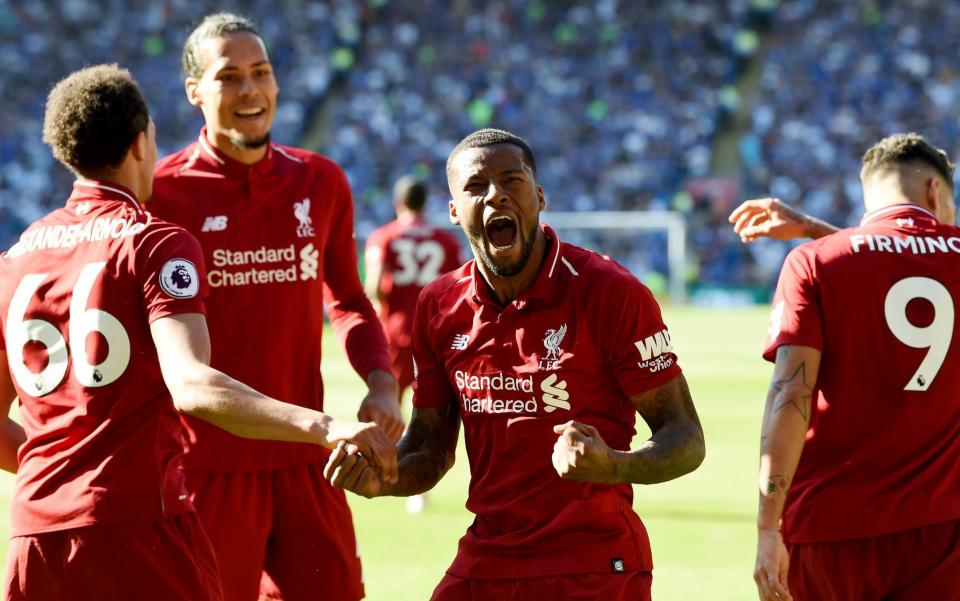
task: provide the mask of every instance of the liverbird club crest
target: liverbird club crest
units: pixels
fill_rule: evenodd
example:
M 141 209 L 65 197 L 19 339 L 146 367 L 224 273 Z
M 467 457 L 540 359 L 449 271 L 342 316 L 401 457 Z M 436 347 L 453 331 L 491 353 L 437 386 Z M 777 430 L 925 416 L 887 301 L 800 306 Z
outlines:
M 310 215 L 311 200 L 306 196 L 302 201 L 293 203 L 294 215 L 299 223 L 296 230 L 298 237 L 312 237 L 316 234 L 312 225 L 312 219 Z
M 548 329 L 543 340 L 543 345 L 547 352 L 541 359 L 537 368 L 541 370 L 550 370 L 557 369 L 559 362 L 560 353 L 562 352 L 560 346 L 567 332 L 567 326 L 564 324 L 557 329 Z

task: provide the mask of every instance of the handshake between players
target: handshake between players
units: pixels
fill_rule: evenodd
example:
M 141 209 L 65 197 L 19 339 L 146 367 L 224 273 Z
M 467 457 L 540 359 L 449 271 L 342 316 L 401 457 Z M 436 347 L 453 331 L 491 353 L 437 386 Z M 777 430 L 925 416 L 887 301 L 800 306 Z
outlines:
M 384 450 L 381 439 L 385 438 L 376 424 L 342 423 L 343 427 L 358 427 L 367 426 L 371 436 L 365 438 L 360 431 L 351 435 L 343 434 L 329 458 L 323 474 L 334 486 L 368 498 L 389 495 L 389 486 L 398 481 L 398 469 L 396 449 Z M 574 420 L 552 427 L 558 437 L 553 447 L 552 464 L 558 475 L 563 479 L 610 484 L 617 482 L 614 456 L 616 452 L 608 446 L 596 428 Z

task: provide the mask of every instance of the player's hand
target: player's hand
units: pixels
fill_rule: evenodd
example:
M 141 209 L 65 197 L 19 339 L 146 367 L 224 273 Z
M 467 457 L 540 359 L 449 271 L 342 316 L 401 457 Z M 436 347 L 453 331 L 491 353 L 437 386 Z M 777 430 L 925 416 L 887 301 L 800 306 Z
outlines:
M 734 230 L 741 238 L 742 242 L 747 243 L 762 237 L 766 237 L 782 240 L 789 240 L 808 236 L 807 229 L 810 221 L 809 217 L 785 204 L 776 198 L 765 198 L 748 200 L 740 204 L 731 214 L 728 219 L 730 223 L 734 223 Z
M 369 391 L 362 401 L 357 415 L 360 422 L 373 422 L 380 426 L 395 444 L 401 437 L 404 430 L 404 425 L 400 411 L 397 382 L 393 376 L 380 370 L 375 370 L 368 378 Z
M 329 458 L 324 470 L 324 477 L 330 482 L 332 486 L 350 491 L 367 498 L 372 498 L 379 495 L 383 487 L 383 481 L 368 461 L 359 453 L 359 449 L 354 445 L 342 441 L 336 447 Z
M 363 423 L 333 420 L 328 427 L 327 440 L 339 448 L 345 443 L 354 448 L 376 469 L 383 480 L 391 483 L 396 482 L 398 472 L 397 451 L 395 444 L 380 427 L 373 423 Z
M 565 423 L 554 426 L 554 432 L 559 436 L 554 446 L 552 458 L 553 466 L 561 478 L 579 481 L 602 483 L 616 483 L 615 466 L 615 453 L 604 441 L 595 427 L 572 420 Z
M 789 556 L 781 535 L 777 530 L 760 529 L 758 536 L 758 544 L 754 580 L 756 580 L 760 601 L 792 601 L 793 598 L 789 592 L 787 583 Z

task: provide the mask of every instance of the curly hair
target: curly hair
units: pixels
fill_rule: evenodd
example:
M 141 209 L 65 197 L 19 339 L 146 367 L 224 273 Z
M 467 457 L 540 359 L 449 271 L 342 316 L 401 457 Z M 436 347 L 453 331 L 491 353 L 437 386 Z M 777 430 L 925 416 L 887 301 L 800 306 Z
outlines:
M 245 17 L 226 12 L 220 12 L 206 16 L 190 33 L 184 45 L 182 57 L 182 67 L 186 77 L 197 79 L 202 77 L 205 67 L 201 54 L 200 48 L 206 40 L 223 37 L 229 34 L 239 32 L 249 32 L 262 39 L 261 35 L 253 22 Z
M 146 102 L 136 81 L 129 71 L 113 64 L 88 67 L 74 72 L 56 84 L 47 98 L 43 128 L 43 141 L 51 147 L 54 157 L 73 171 L 82 175 L 99 175 L 120 165 L 139 133 L 147 131 L 150 117 Z
M 862 160 L 862 177 L 865 179 L 875 174 L 892 170 L 909 163 L 921 162 L 935 169 L 952 188 L 955 165 L 950 161 L 946 152 L 930 144 L 924 137 L 919 134 L 911 132 L 894 134 L 879 141 L 866 151 Z
M 521 149 L 524 161 L 530 168 L 535 178 L 537 171 L 534 155 L 532 150 L 526 142 L 520 137 L 507 131 L 493 128 L 484 128 L 472 133 L 459 142 L 448 157 L 446 164 L 446 171 L 448 178 L 450 177 L 453 161 L 456 156 L 461 152 L 468 149 L 483 148 L 503 144 L 513 145 Z

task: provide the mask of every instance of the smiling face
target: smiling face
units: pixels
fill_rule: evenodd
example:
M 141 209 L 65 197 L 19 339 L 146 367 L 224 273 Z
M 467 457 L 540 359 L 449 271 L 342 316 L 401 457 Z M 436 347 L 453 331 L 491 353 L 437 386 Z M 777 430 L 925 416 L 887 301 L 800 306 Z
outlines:
M 539 214 L 545 206 L 543 193 L 530 166 L 524 162 L 522 149 L 511 144 L 498 144 L 487 147 L 465 149 L 453 158 L 449 175 L 449 183 L 452 199 L 449 204 L 451 221 L 461 226 L 476 256 L 491 273 L 503 279 L 518 275 L 528 267 L 535 242 L 540 235 Z
M 263 157 L 275 114 L 278 88 L 266 50 L 260 37 L 250 32 L 239 31 L 204 40 L 199 49 L 205 70 L 200 78 L 186 78 L 185 87 L 189 101 L 203 111 L 207 129 L 207 137 L 214 146 L 229 156 L 245 162 Z

